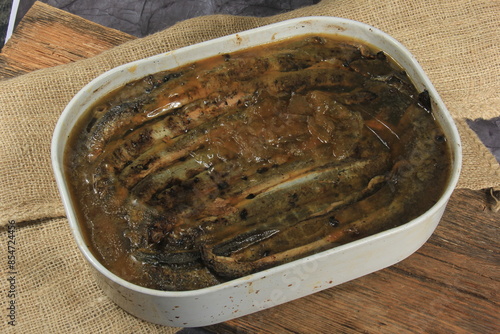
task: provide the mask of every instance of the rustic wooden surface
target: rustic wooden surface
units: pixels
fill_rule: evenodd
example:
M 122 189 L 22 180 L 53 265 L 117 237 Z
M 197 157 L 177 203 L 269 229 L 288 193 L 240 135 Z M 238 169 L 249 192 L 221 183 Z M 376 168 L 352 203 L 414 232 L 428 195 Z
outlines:
M 134 36 L 113 29 L 107 28 L 37 1 L 17 27 L 12 36 L 3 48 L 0 54 L 0 80 L 12 77 L 35 70 L 68 63 L 96 55 L 112 47 L 135 38 Z
M 491 208 L 495 203 L 488 190 L 480 191 L 457 189 L 451 198 L 444 216 L 436 231 L 426 244 L 412 256 L 393 266 L 339 286 L 263 311 L 206 328 L 217 333 L 433 333 L 500 333 L 498 292 L 500 288 L 499 231 L 500 213 L 493 212 Z M 36 3 L 21 23 L 11 39 L 0 54 L 0 78 L 8 78 L 37 69 L 66 63 L 95 55 L 109 48 L 135 38 L 129 35 L 103 27 L 40 3 Z

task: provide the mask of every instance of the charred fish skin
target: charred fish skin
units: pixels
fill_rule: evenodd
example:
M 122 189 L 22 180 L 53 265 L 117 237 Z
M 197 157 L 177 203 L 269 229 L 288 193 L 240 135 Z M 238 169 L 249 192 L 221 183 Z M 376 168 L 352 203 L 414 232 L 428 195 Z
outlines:
M 227 193 L 222 197 L 230 207 L 235 209 L 228 211 L 242 212 L 244 209 L 251 213 L 248 219 L 248 223 L 252 223 L 254 213 L 263 210 L 241 207 L 236 202 L 241 201 L 251 193 L 258 198 L 254 201 L 245 201 L 251 203 L 255 203 L 263 198 L 263 192 L 267 189 L 279 186 L 286 188 L 283 184 L 287 179 L 303 170 L 304 171 L 311 170 L 311 175 L 307 176 L 306 180 L 310 179 L 316 184 L 323 182 L 323 187 L 314 186 L 324 193 L 321 189 L 328 185 L 336 182 L 332 175 L 332 180 L 324 180 L 326 172 L 339 174 L 341 169 L 347 167 L 341 167 L 333 166 L 333 169 L 325 168 L 325 170 L 317 169 L 323 163 L 319 161 L 302 164 L 292 163 L 286 163 L 281 165 L 275 165 L 271 169 L 262 167 L 253 169 L 254 174 L 249 174 L 253 168 L 248 168 L 245 177 L 251 179 L 250 185 L 242 180 L 242 176 L 235 171 L 239 170 L 226 162 L 224 164 L 216 163 L 217 159 L 210 162 L 212 172 L 208 173 L 206 169 L 194 159 L 189 158 L 182 161 L 172 161 L 172 168 L 164 169 L 166 171 L 143 178 L 140 187 L 134 185 L 134 189 L 145 189 L 143 190 L 138 190 L 141 195 L 141 200 L 152 199 L 154 203 L 162 198 L 166 199 L 165 195 L 170 198 L 169 202 L 163 201 L 161 205 L 165 208 L 173 209 L 185 203 L 183 197 L 179 198 L 179 194 L 194 191 L 198 192 L 188 196 L 189 198 L 203 198 L 208 194 L 217 192 L 216 196 L 221 196 L 222 184 L 225 183 L 235 185 L 224 191 Z M 357 121 L 351 124 L 349 135 L 354 147 L 358 136 L 353 136 L 352 130 L 355 128 L 362 128 L 362 122 L 360 118 L 356 118 Z M 228 174 L 228 176 L 221 180 L 214 180 L 211 175 L 215 176 L 219 166 L 225 166 L 226 171 L 221 170 L 217 173 Z M 200 203 L 196 205 L 192 203 L 188 206 L 199 208 L 202 212 L 206 203 Z M 221 141 L 227 145 L 231 140 L 231 138 L 225 138 Z M 187 188 L 189 182 L 185 182 L 192 178 L 192 184 Z M 244 190 L 240 195 L 235 188 Z M 339 128 L 334 137 L 341 133 Z M 318 191 L 311 187 L 311 191 L 318 193 Z M 185 181 L 180 181 L 183 174 Z M 317 103 L 318 99 L 316 97 L 313 103 Z M 337 189 L 338 194 L 343 190 Z M 323 103 L 323 107 L 329 105 Z M 274 200 L 266 200 L 270 203 Z M 244 153 L 240 148 L 238 151 Z M 150 195 L 145 198 L 146 193 Z M 173 155 L 168 155 L 171 159 Z M 327 159 L 331 161 L 333 157 Z M 297 179 L 293 181 L 297 184 Z M 172 192 L 172 196 L 167 194 Z M 318 141 L 317 145 L 322 143 Z M 276 199 L 280 197 L 275 195 Z M 306 129 L 304 126 L 304 130 L 311 131 Z M 275 148 L 271 148 L 273 152 Z M 168 189 L 168 193 L 164 192 Z M 316 181 L 312 180 L 314 177 Z
M 325 219 L 312 218 L 291 226 L 282 233 L 286 235 L 305 225 L 310 225 L 301 239 L 303 244 L 296 244 L 288 249 L 283 247 L 287 237 L 281 238 L 279 231 L 273 230 L 272 236 L 263 238 L 259 243 L 242 244 L 228 252 L 227 242 L 219 247 L 203 246 L 202 257 L 208 267 L 223 277 L 234 278 L 247 275 L 308 255 L 335 245 L 343 244 L 394 226 L 394 215 L 404 215 L 411 219 L 417 215 L 412 208 L 418 200 L 424 198 L 429 181 L 436 181 L 442 184 L 446 182 L 445 178 L 434 180 L 434 174 L 445 166 L 437 165 L 434 156 L 443 154 L 444 145 L 442 140 L 435 139 L 442 136 L 441 129 L 433 125 L 432 118 L 425 109 L 412 105 L 408 109 L 402 122 L 400 131 L 402 140 L 400 144 L 407 148 L 407 154 L 398 158 L 389 175 L 376 180 L 384 185 L 377 191 L 364 198 L 359 198 L 351 207 L 339 206 L 328 212 L 328 217 L 334 217 L 335 224 L 328 224 Z M 409 141 L 417 132 L 424 138 L 417 142 Z M 326 230 L 318 235 L 314 232 Z
M 182 72 L 168 72 L 159 74 L 150 75 L 140 80 L 130 83 L 125 86 L 128 89 L 113 92 L 109 100 L 98 104 L 93 110 L 94 116 L 91 121 L 87 126 L 87 132 L 89 132 L 89 140 L 87 144 L 87 148 L 89 152 L 88 157 L 89 161 L 95 160 L 102 152 L 104 146 L 114 138 L 123 136 L 125 131 L 135 124 L 146 119 L 148 112 L 144 113 L 145 109 L 144 106 L 151 103 L 154 98 L 152 93 L 167 82 L 172 81 L 182 76 Z
M 130 280 L 140 285 L 163 290 L 186 290 L 202 288 L 259 271 L 337 246 L 403 223 L 431 205 L 437 195 L 427 196 L 428 183 L 435 184 L 437 194 L 447 178 L 446 141 L 432 119 L 431 103 L 424 93 L 419 94 L 405 73 L 384 53 L 357 42 L 333 39 L 327 36 L 306 36 L 271 45 L 264 49 L 222 55 L 149 76 L 128 84 L 97 104 L 82 123 L 77 148 L 69 155 L 70 165 L 84 170 L 84 177 L 70 169 L 75 189 L 84 189 L 82 208 L 98 252 L 113 272 L 130 274 Z M 107 246 L 99 231 L 111 231 L 118 234 L 113 240 L 122 253 Z
M 230 91 L 241 91 L 251 95 L 257 90 L 268 90 L 273 94 L 290 94 L 291 90 L 299 91 L 305 87 L 314 87 L 334 89 L 342 91 L 350 90 L 360 82 L 356 78 L 356 74 L 345 70 L 341 66 L 334 70 L 323 68 L 316 69 L 310 68 L 324 60 L 325 56 L 315 58 L 302 51 L 306 55 L 299 59 L 292 57 L 290 53 L 278 56 L 276 72 L 285 72 L 275 78 L 275 74 L 270 75 L 270 80 L 249 80 L 255 78 L 254 73 L 242 81 L 226 77 L 222 78 L 214 76 L 215 69 L 208 72 L 206 80 L 202 74 L 198 76 L 196 87 L 189 88 L 185 85 L 178 86 L 178 81 L 187 80 L 191 77 L 187 75 L 178 80 L 181 74 L 174 76 L 177 80 L 164 85 L 160 89 L 159 96 L 149 98 L 153 102 L 143 101 L 127 102 L 115 107 L 103 116 L 92 128 L 92 139 L 89 143 L 89 149 L 92 153 L 91 158 L 100 154 L 103 146 L 117 133 L 130 126 L 135 114 L 137 118 L 136 123 L 154 118 L 178 109 L 200 99 L 205 100 L 208 94 L 208 89 L 213 87 L 215 91 L 222 91 L 224 96 L 230 95 Z M 238 73 L 252 71 L 255 67 L 247 65 L 247 69 L 237 66 L 239 71 L 222 71 L 226 76 L 233 72 Z M 294 69 L 282 68 L 284 57 Z M 178 93 L 168 90 L 175 84 L 182 90 Z M 148 110 L 146 114 L 140 113 L 140 109 Z M 161 98 L 162 90 L 166 91 L 165 96 Z M 307 66 L 299 63 L 307 60 Z M 157 110 L 153 115 L 150 109 Z M 269 64 L 264 68 L 268 69 Z

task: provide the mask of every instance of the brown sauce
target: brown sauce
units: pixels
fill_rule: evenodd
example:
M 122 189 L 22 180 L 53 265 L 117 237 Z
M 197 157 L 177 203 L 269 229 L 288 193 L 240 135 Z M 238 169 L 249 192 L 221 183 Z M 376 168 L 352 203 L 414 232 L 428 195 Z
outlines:
M 174 69 L 153 74 L 128 84 L 105 97 L 87 112 L 72 132 L 65 157 L 66 175 L 70 183 L 73 201 L 80 221 L 88 233 L 88 241 L 96 257 L 115 274 L 135 284 L 160 290 L 192 290 L 213 285 L 287 262 L 404 224 L 429 209 L 440 198 L 449 176 L 450 155 L 445 136 L 433 117 L 428 94 L 417 91 L 404 71 L 383 52 L 355 41 L 325 35 L 317 36 L 308 35 L 231 54 L 219 55 Z

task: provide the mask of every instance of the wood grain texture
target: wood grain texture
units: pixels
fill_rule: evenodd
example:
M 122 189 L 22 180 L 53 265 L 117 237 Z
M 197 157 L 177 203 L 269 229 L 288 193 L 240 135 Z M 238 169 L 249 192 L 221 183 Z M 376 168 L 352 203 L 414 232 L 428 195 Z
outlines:
M 0 56 L 0 80 L 9 78 L 35 70 L 68 63 L 96 55 L 112 47 L 136 38 L 135 37 L 113 29 L 107 28 L 69 13 L 55 8 L 40 2 L 36 2 L 17 27 L 13 35 L 2 49 Z
M 396 265 L 330 289 L 266 310 L 207 328 L 217 333 L 500 333 L 499 312 L 500 266 L 499 232 L 500 214 L 489 209 L 495 204 L 488 191 L 475 191 L 464 189 L 457 189 L 451 198 L 442 220 L 432 237 L 420 250 Z M 91 56 L 135 37 L 103 27 L 38 2 L 23 20 L 6 47 L 0 55 L 0 77 L 10 77 L 41 68 L 58 65 Z
M 208 329 L 217 333 L 428 333 L 500 333 L 498 292 L 500 288 L 499 228 L 500 216 L 489 209 L 492 203 L 488 192 L 459 189 L 454 192 L 441 222 L 428 242 L 410 257 L 391 267 L 295 301 L 224 323 L 208 327 Z

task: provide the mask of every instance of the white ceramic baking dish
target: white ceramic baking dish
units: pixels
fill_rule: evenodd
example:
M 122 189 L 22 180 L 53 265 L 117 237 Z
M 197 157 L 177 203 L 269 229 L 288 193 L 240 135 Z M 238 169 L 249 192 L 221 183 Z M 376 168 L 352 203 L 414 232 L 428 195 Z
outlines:
M 280 304 L 326 289 L 392 265 L 404 259 L 423 245 L 433 232 L 441 217 L 459 176 L 461 165 L 461 147 L 458 132 L 449 113 L 435 89 L 413 56 L 396 40 L 377 29 L 355 21 L 331 17 L 306 17 L 281 22 L 190 46 L 124 65 L 103 74 L 84 87 L 71 101 L 63 112 L 55 129 L 52 144 L 52 161 L 55 175 L 73 234 L 80 249 L 90 263 L 99 284 L 107 295 L 117 304 L 130 313 L 142 319 L 159 324 L 190 327 L 203 326 L 225 321 Z M 193 291 L 177 292 L 159 291 L 141 287 L 130 283 L 113 274 L 97 261 L 84 240 L 80 224 L 75 213 L 63 171 L 63 155 L 70 132 L 81 115 L 98 99 L 128 82 L 152 73 L 172 68 L 214 55 L 226 53 L 295 36 L 310 33 L 324 33 L 350 36 L 367 42 L 383 50 L 394 58 L 407 72 L 419 91 L 426 89 L 431 97 L 434 114 L 443 128 L 452 152 L 452 173 L 446 189 L 440 200 L 429 210 L 419 217 L 399 227 L 289 263 L 219 285 Z

